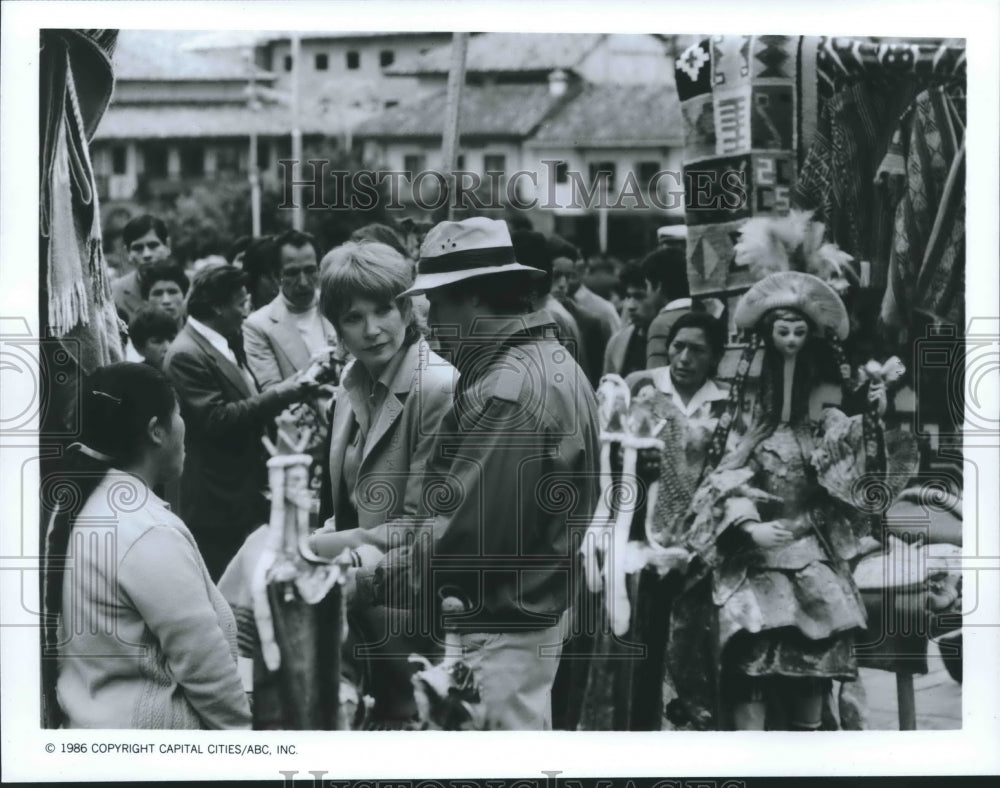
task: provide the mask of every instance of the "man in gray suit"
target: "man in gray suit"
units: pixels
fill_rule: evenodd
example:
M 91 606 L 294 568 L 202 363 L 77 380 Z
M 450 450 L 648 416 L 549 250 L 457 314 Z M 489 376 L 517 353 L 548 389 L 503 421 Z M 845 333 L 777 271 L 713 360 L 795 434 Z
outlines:
M 276 239 L 275 274 L 280 280 L 280 292 L 276 298 L 250 315 L 243 324 L 243 334 L 248 363 L 262 390 L 266 390 L 308 368 L 312 359 L 318 354 L 328 351 L 336 342 L 335 331 L 318 309 L 318 290 L 319 270 L 316 247 L 311 236 L 297 231 L 288 231 Z

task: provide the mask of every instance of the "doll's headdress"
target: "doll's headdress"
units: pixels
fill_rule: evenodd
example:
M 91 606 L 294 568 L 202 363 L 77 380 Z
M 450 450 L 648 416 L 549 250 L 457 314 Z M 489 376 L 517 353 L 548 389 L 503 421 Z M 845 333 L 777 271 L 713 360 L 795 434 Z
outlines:
M 816 276 L 795 271 L 784 271 L 769 275 L 754 285 L 738 302 L 734 316 L 736 326 L 742 329 L 752 329 L 768 311 L 779 308 L 794 309 L 806 315 L 823 334 L 842 341 L 849 335 L 849 318 L 844 304 L 834 289 Z
M 748 267 L 754 279 L 759 280 L 774 272 L 795 271 L 811 274 L 830 284 L 837 293 L 843 293 L 852 282 L 857 282 L 859 277 L 852 265 L 853 257 L 833 243 L 825 242 L 825 224 L 812 220 L 813 212 L 792 210 L 787 216 L 751 218 L 740 227 L 740 239 L 734 248 L 735 265 Z

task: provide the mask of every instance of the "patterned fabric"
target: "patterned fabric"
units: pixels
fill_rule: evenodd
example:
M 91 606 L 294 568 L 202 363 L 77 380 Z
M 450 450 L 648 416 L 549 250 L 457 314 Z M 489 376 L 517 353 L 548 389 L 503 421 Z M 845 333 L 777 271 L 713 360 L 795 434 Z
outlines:
M 653 522 L 647 524 L 647 534 L 661 546 L 670 547 L 682 544 L 685 518 L 693 496 L 705 472 L 715 466 L 710 464 L 712 441 L 719 419 L 726 411 L 727 399 L 705 401 L 692 416 L 685 416 L 670 402 L 669 398 L 660 393 L 653 401 L 654 412 L 664 423 L 658 435 L 666 447 L 661 454 L 659 485 L 654 511 Z
M 744 220 L 752 216 L 786 212 L 789 207 L 789 190 L 795 178 L 797 135 L 796 82 L 799 70 L 799 38 L 779 35 L 753 36 L 712 36 L 689 47 L 676 62 L 676 79 L 685 129 L 684 172 L 689 194 L 685 221 L 688 227 L 687 258 L 691 293 L 719 292 L 743 287 L 754 283 L 747 269 L 732 265 L 734 236 Z
M 914 313 L 919 312 L 933 323 L 948 323 L 961 328 L 964 324 L 965 218 L 965 167 L 964 118 L 942 87 L 920 93 L 901 125 L 895 138 L 896 144 L 886 157 L 882 169 L 887 175 L 888 188 L 903 192 L 895 213 L 894 235 L 889 266 L 889 283 L 882 303 L 881 318 L 887 326 L 906 334 L 912 334 Z
M 794 207 L 815 210 L 815 219 L 825 223 L 828 238 L 856 259 L 872 263 L 872 286 L 884 288 L 892 235 L 892 219 L 896 202 L 876 182 L 876 173 L 890 143 L 894 123 L 914 95 L 916 89 L 910 82 L 888 92 L 865 82 L 854 82 L 826 101 L 814 136 L 792 193 Z
M 826 222 L 832 240 L 857 259 L 872 263 L 871 285 L 879 290 L 885 287 L 893 234 L 893 217 L 899 193 L 881 188 L 883 157 L 891 151 L 890 136 L 898 118 L 922 86 L 946 84 L 964 86 L 966 78 L 966 60 L 964 47 L 932 42 L 885 43 L 838 37 L 805 38 L 802 75 L 803 110 L 812 116 L 801 120 L 803 129 L 812 132 L 812 124 L 818 121 L 815 132 L 804 135 L 812 141 L 792 198 L 797 207 L 817 208 L 817 218 Z
M 937 82 L 951 81 L 964 83 L 966 78 L 966 56 L 964 47 L 932 42 L 878 43 L 840 37 L 821 37 L 817 52 L 817 90 L 821 112 L 825 103 L 833 98 L 848 81 L 861 80 L 875 85 L 896 86 L 902 81 Z

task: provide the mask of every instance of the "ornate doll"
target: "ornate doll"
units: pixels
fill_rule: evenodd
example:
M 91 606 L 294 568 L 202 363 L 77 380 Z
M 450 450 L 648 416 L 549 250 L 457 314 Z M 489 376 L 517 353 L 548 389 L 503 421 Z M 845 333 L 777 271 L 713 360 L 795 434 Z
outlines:
M 820 727 L 823 698 L 830 680 L 852 681 L 858 673 L 852 650 L 854 635 L 865 626 L 865 613 L 848 566 L 870 528 L 861 493 L 868 476 L 885 464 L 884 438 L 880 418 L 887 404 L 884 383 L 870 381 L 857 393 L 839 345 L 848 334 L 848 315 L 835 290 L 813 275 L 788 271 L 766 276 L 742 298 L 735 312 L 736 325 L 755 334 L 739 367 L 730 402 L 739 405 L 752 356 L 763 347 L 760 387 L 747 434 L 730 442 L 720 462 L 694 495 L 685 543 L 696 558 L 688 588 L 698 585 L 697 575 L 710 578 L 712 617 L 712 632 L 699 622 L 691 598 L 674 613 L 667 658 L 689 719 L 699 726 L 814 730 Z M 844 406 L 861 393 L 861 414 L 850 417 L 817 395 L 830 377 L 841 376 Z M 691 675 L 690 661 L 698 651 L 710 653 L 717 671 L 714 677 Z M 714 441 L 725 446 L 733 411 L 723 414 Z

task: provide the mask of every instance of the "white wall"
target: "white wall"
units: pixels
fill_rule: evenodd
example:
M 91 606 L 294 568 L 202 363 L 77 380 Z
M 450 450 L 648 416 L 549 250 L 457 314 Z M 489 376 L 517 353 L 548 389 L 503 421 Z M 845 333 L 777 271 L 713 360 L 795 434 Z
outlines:
M 629 171 L 634 172 L 641 190 L 645 186 L 638 182 L 639 174 L 637 170 L 640 161 L 658 161 L 659 169 L 678 173 L 676 178 L 665 176 L 660 183 L 661 202 L 672 205 L 668 191 L 678 192 L 673 199 L 677 206 L 665 211 L 650 204 L 649 210 L 665 217 L 683 218 L 683 197 L 680 179 L 681 169 L 681 150 L 677 148 L 644 148 L 574 149 L 523 146 L 504 141 L 464 147 L 459 151 L 465 156 L 464 169 L 483 174 L 485 155 L 500 154 L 506 156 L 507 178 L 520 170 L 535 173 L 538 189 L 533 188 L 528 178 L 523 176 L 517 181 L 521 200 L 537 199 L 542 207 L 549 202 L 549 177 L 554 165 L 545 165 L 546 160 L 566 160 L 570 170 L 579 173 L 588 187 L 590 163 L 610 161 L 615 164 L 616 192 L 608 198 L 613 205 Z M 442 152 L 439 144 L 422 144 L 418 142 L 384 142 L 368 141 L 364 148 L 366 160 L 385 170 L 403 170 L 406 155 L 424 155 L 427 169 L 439 169 Z M 555 184 L 555 202 L 563 207 L 572 202 L 571 184 Z M 632 199 L 625 199 L 620 207 L 624 210 L 643 210 Z M 583 214 L 586 210 L 556 209 L 559 214 Z M 408 194 L 404 188 L 400 195 L 407 200 Z
M 653 36 L 643 35 L 609 34 L 603 42 L 589 55 L 585 58 L 577 69 L 586 80 L 600 84 L 674 84 L 673 63 L 668 54 L 668 44 Z
M 668 191 L 680 192 L 681 157 L 682 151 L 678 148 L 594 148 L 584 149 L 535 146 L 525 151 L 525 169 L 535 169 L 539 176 L 539 201 L 548 203 L 550 195 L 550 176 L 554 171 L 554 165 L 545 165 L 546 160 L 566 161 L 570 171 L 579 173 L 585 186 L 589 188 L 590 165 L 605 162 L 612 162 L 615 167 L 615 192 L 609 196 L 608 203 L 615 204 L 630 171 L 634 173 L 641 190 L 646 186 L 639 181 L 638 166 L 640 162 L 653 161 L 659 162 L 659 170 L 677 173 L 677 177 L 665 176 L 660 180 L 660 198 L 663 203 L 672 205 Z M 573 202 L 572 181 L 562 184 L 554 184 L 555 204 L 566 206 Z M 683 217 L 683 195 L 679 194 L 672 199 L 678 204 L 667 211 L 650 204 L 649 210 L 670 217 Z M 640 207 L 630 198 L 622 202 L 622 209 L 634 210 Z M 561 208 L 555 211 L 563 214 L 583 213 L 587 211 Z
M 370 113 L 384 108 L 386 101 L 402 101 L 420 92 L 419 81 L 413 77 L 390 77 L 385 75 L 380 64 L 380 54 L 383 49 L 394 51 L 396 63 L 417 54 L 423 49 L 438 45 L 445 39 L 438 34 L 420 38 L 352 39 L 303 39 L 301 43 L 302 59 L 300 77 L 300 86 L 304 106 L 320 99 L 349 106 L 358 103 Z M 290 41 L 279 41 L 272 45 L 273 59 L 271 67 L 276 76 L 275 88 L 289 94 L 292 90 L 292 72 L 284 70 L 284 58 L 291 53 Z M 359 52 L 359 69 L 348 69 L 346 56 L 349 51 Z M 326 71 L 317 70 L 315 56 L 321 53 L 327 54 L 328 66 Z

